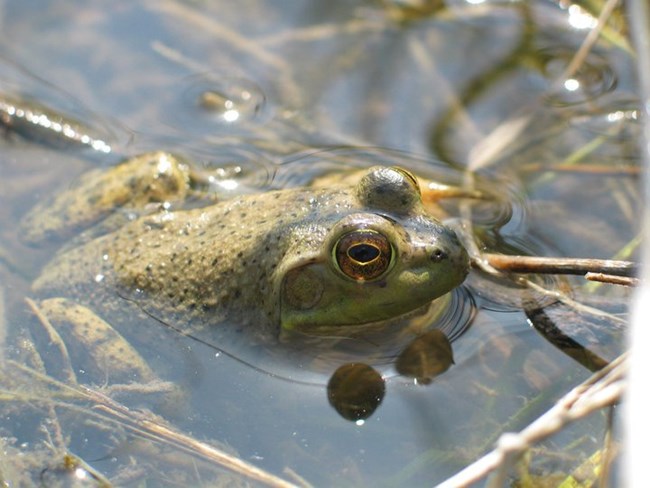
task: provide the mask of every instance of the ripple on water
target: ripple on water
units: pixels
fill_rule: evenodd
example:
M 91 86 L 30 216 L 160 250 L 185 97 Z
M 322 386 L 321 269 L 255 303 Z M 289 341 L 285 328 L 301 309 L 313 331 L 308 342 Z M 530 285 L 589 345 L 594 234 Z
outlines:
M 593 52 L 589 53 L 586 58 L 573 73 L 565 77 L 565 71 L 575 55 L 574 51 L 563 47 L 545 49 L 538 53 L 538 57 L 542 64 L 542 72 L 548 83 L 548 94 L 545 98 L 546 104 L 557 107 L 565 107 L 578 105 L 593 101 L 608 93 L 614 91 L 618 82 L 617 76 L 609 61 Z
M 174 90 L 176 94 L 171 107 L 167 112 L 170 118 L 169 122 L 174 127 L 197 138 L 201 136 L 206 136 L 223 133 L 231 133 L 251 123 L 259 124 L 265 122 L 269 115 L 265 94 L 261 87 L 251 80 L 242 77 L 226 75 L 215 73 L 206 73 L 187 77 L 180 82 L 185 88 Z
M 611 96 L 595 106 L 591 105 L 585 110 L 575 112 L 569 122 L 572 128 L 592 134 L 624 138 L 627 142 L 638 141 L 640 129 L 640 116 L 638 99 L 631 94 L 627 96 Z
M 315 147 L 288 156 L 282 160 L 273 184 L 278 187 L 291 187 L 307 185 L 321 177 L 327 176 L 327 181 L 332 182 L 331 174 L 341 174 L 341 180 L 352 170 L 368 168 L 377 165 L 402 167 L 427 180 L 454 186 L 463 187 L 465 174 L 459 169 L 432 158 L 414 153 L 381 147 L 342 146 L 338 147 Z M 511 202 L 521 191 L 495 173 L 491 175 L 474 174 L 470 190 L 477 190 L 486 197 L 479 199 L 448 198 L 451 215 L 454 214 L 454 204 L 462 200 L 471 202 L 476 212 L 475 216 L 482 225 L 499 225 L 511 220 L 514 211 L 511 207 Z
M 399 327 L 394 330 L 379 329 L 365 332 L 354 338 L 324 336 L 296 337 L 287 343 L 267 345 L 252 345 L 242 337 L 235 337 L 236 342 L 232 342 L 233 336 L 226 333 L 218 338 L 201 338 L 202 342 L 211 344 L 232 358 L 254 369 L 277 378 L 301 384 L 320 386 L 327 384 L 329 377 L 341 366 L 351 363 L 362 363 L 373 367 L 384 377 L 395 376 L 394 363 L 401 351 L 415 338 L 429 330 L 440 329 L 452 342 L 459 339 L 470 327 L 476 311 L 476 306 L 471 294 L 466 288 L 461 286 L 436 301 L 427 312 L 415 317 L 409 323 L 409 328 Z
M 194 183 L 201 191 L 216 195 L 220 199 L 234 198 L 243 194 L 258 193 L 271 188 L 276 170 L 276 166 L 267 154 L 251 145 L 243 143 L 235 144 L 222 144 L 217 147 L 194 144 L 187 146 L 175 146 L 178 154 L 192 162 Z

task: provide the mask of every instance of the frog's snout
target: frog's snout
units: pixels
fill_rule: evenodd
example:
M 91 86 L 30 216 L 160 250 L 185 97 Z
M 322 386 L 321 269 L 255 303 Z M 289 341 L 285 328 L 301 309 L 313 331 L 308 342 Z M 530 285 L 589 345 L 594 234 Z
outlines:
M 454 231 L 450 229 L 444 229 L 444 231 L 438 238 L 436 243 L 430 253 L 430 260 L 435 263 L 447 263 L 453 269 L 457 269 L 464 279 L 468 272 L 470 263 L 468 254 L 465 248 L 461 243 Z

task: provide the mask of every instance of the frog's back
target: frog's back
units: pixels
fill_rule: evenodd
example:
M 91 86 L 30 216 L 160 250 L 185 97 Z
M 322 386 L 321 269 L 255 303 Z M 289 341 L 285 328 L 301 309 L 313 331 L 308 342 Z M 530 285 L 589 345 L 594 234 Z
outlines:
M 34 292 L 41 296 L 69 296 L 80 302 L 115 310 L 124 304 L 122 299 L 137 300 L 162 318 L 171 316 L 221 321 L 225 310 L 256 311 L 269 294 L 269 277 L 285 249 L 284 240 L 291 226 L 314 215 L 334 197 L 339 202 L 344 194 L 330 191 L 284 190 L 248 196 L 203 208 L 170 212 L 161 212 L 141 217 L 117 230 L 59 254 L 45 268 L 33 285 Z M 278 320 L 267 315 L 276 311 L 273 307 L 262 307 L 267 316 L 253 318 L 258 321 Z

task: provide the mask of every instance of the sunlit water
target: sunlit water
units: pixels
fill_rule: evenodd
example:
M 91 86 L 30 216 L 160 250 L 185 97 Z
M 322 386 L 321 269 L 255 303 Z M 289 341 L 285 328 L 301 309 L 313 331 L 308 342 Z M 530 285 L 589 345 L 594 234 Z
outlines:
M 299 185 L 336 169 L 398 163 L 425 176 L 458 184 L 464 180 L 460 168 L 488 153 L 476 150 L 499 124 L 528 118 L 524 129 L 477 173 L 477 186 L 500 198 L 473 207 L 473 218 L 485 247 L 491 251 L 586 257 L 613 257 L 635 237 L 638 200 L 633 175 L 616 180 L 595 173 L 545 173 L 544 168 L 583 161 L 615 169 L 636 164 L 636 119 L 629 56 L 623 48 L 597 48 L 586 64 L 557 88 L 556 82 L 594 19 L 543 1 L 533 7 L 453 2 L 439 15 L 400 22 L 395 16 L 403 12 L 382 7 L 379 3 L 307 2 L 290 9 L 255 1 L 210 7 L 199 2 L 113 2 L 110 12 L 97 2 L 0 2 L 0 41 L 4 58 L 0 65 L 0 92 L 29 97 L 78 119 L 111 148 L 109 155 L 73 144 L 56 147 L 10 136 L 1 142 L 0 230 L 2 234 L 1 273 L 10 334 L 27 321 L 23 300 L 29 284 L 57 247 L 30 250 L 21 243 L 14 224 L 37 200 L 71 184 L 82 171 L 151 149 L 167 149 L 194 162 L 207 173 L 206 188 L 226 198 L 239 193 Z M 218 347 L 165 331 L 166 351 L 175 351 L 173 364 L 149 348 L 150 359 L 183 387 L 187 401 L 171 406 L 156 396 L 145 403 L 187 433 L 231 446 L 242 458 L 279 475 L 287 466 L 315 485 L 434 485 L 488 450 L 501 432 L 522 428 L 589 372 L 536 333 L 521 308 L 522 292 L 474 274 L 438 322 L 452 334 L 455 366 L 427 386 L 395 374 L 389 355 L 374 363 L 386 380 L 386 396 L 372 416 L 356 423 L 343 419 L 327 402 L 326 383 L 338 364 L 316 361 L 310 352 Z M 70 449 L 110 477 L 120 472 L 133 454 L 133 436 L 115 437 L 61 417 L 62 424 L 72 432 Z M 621 334 L 610 336 L 583 326 L 573 329 L 587 344 L 604 343 L 600 355 L 611 360 L 620 348 Z M 14 410 L 4 413 L 3 434 L 35 447 L 40 441 Z M 587 456 L 597 448 L 603 425 L 597 418 L 574 434 L 586 437 L 577 450 Z M 626 292 L 600 288 L 617 313 L 625 310 Z M 160 484 L 173 476 L 160 467 L 139 474 Z M 582 280 L 548 279 L 549 286 L 582 288 Z M 188 467 L 185 475 L 192 485 L 202 480 Z M 453 219 L 461 210 L 452 202 L 448 209 Z

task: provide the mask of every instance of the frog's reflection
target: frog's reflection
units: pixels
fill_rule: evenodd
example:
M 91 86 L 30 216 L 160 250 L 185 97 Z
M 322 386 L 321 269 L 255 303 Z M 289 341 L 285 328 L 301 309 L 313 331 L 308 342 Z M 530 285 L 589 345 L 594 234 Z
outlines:
M 404 376 L 414 378 L 418 383 L 425 384 L 429 384 L 437 376 L 447 371 L 454 362 L 453 357 L 453 353 L 450 341 L 444 333 L 437 329 L 433 329 L 417 337 L 401 352 L 396 361 L 395 366 L 398 373 Z
M 382 401 L 385 393 L 385 382 L 380 373 L 370 366 L 362 363 L 348 363 L 338 368 L 329 380 L 327 391 L 329 402 L 340 415 L 347 420 L 356 421 L 370 417 Z
M 338 368 L 330 378 L 327 388 L 328 399 L 333 408 L 344 418 L 351 421 L 363 420 L 371 416 L 381 403 L 384 397 L 386 388 L 384 379 L 379 372 L 369 365 L 361 363 L 348 363 Z M 403 349 L 396 359 L 395 368 L 400 375 L 412 378 L 419 384 L 430 384 L 434 378 L 447 371 L 454 362 L 451 344 L 447 336 L 441 330 L 433 329 L 417 337 Z

